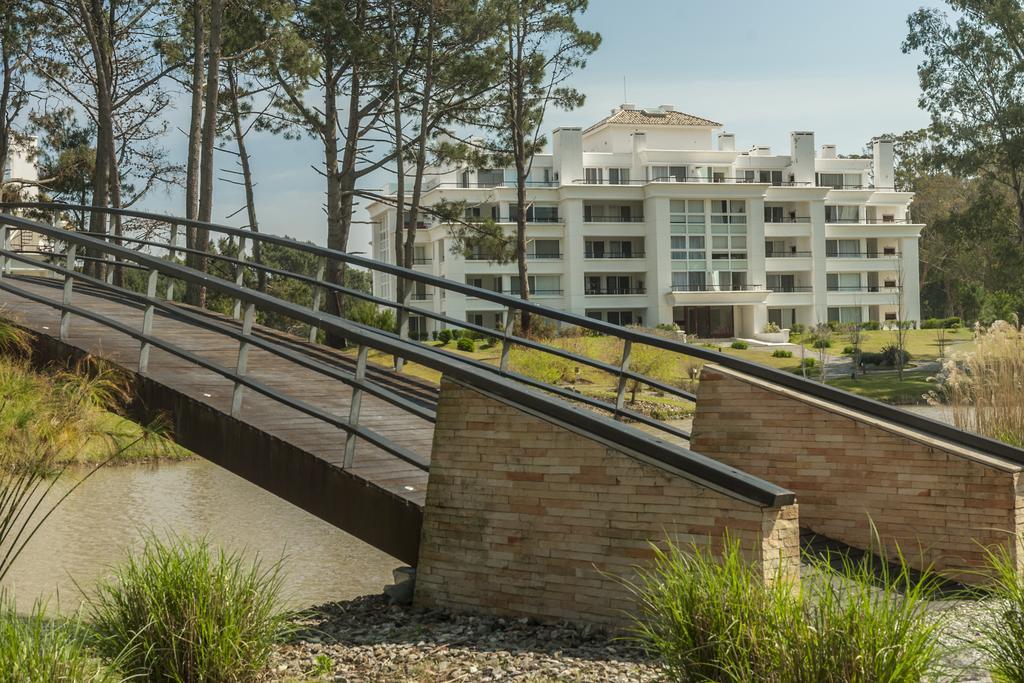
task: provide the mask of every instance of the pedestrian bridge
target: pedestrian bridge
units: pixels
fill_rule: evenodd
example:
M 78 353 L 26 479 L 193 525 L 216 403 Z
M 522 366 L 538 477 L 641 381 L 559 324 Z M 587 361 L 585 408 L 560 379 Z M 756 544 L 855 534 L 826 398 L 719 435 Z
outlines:
M 784 372 L 680 341 L 567 313 L 509 296 L 271 234 L 135 211 L 100 210 L 140 229 L 143 238 L 73 231 L 55 216 L 91 214 L 90 206 L 21 204 L 0 207 L 0 312 L 35 334 L 38 359 L 63 362 L 85 353 L 108 360 L 134 376 L 137 413 L 169 412 L 177 440 L 184 446 L 419 569 L 417 600 L 545 617 L 616 621 L 610 609 L 626 605 L 606 574 L 627 569 L 648 555 L 647 542 L 669 535 L 715 544 L 728 532 L 744 541 L 768 574 L 796 569 L 800 524 L 855 545 L 865 545 L 862 534 L 873 522 L 886 546 L 922 546 L 929 561 L 958 572 L 977 565 L 976 545 L 1008 542 L 987 532 L 1022 528 L 1017 489 L 1024 451 Z M 321 311 L 328 297 L 353 297 L 498 339 L 501 362 L 488 364 Z M 473 296 L 503 307 L 505 328 L 495 331 L 407 302 L 385 301 L 323 277 L 334 263 L 408 280 L 453 296 Z M 606 399 L 516 373 L 507 361 L 513 348 L 535 349 L 608 374 L 616 390 Z M 523 313 L 621 340 L 621 357 L 614 364 L 518 334 L 512 321 Z M 642 344 L 706 363 L 696 392 L 631 370 L 630 353 Z M 632 381 L 698 405 L 692 434 L 632 409 L 625 399 Z M 185 231 L 200 229 L 231 241 L 236 256 L 208 255 L 215 276 L 183 265 Z M 293 250 L 320 263 L 317 274 L 268 267 L 249 256 L 253 243 Z M 256 273 L 305 285 L 313 301 L 299 304 L 244 285 Z M 233 315 L 221 315 L 178 303 L 188 286 L 201 287 L 233 302 Z M 379 352 L 440 374 L 440 386 L 367 359 Z M 290 333 L 259 325 L 259 312 L 289 321 Z M 318 343 L 318 330 L 347 341 L 348 352 Z

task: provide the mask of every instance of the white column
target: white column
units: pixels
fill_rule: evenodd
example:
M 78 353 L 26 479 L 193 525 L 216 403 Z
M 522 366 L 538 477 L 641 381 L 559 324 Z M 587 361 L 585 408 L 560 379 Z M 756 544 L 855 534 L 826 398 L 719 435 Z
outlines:
M 825 253 L 825 213 L 823 200 L 809 202 L 809 211 L 811 222 L 811 234 L 812 270 L 811 274 L 813 290 L 813 324 L 821 323 L 827 321 L 827 282 L 826 275 L 827 261 Z
M 919 325 L 921 319 L 920 302 L 919 257 L 918 237 L 901 239 L 901 267 L 902 265 L 904 319 L 912 321 Z
M 436 243 L 434 258 L 440 259 L 442 252 L 444 257 L 443 268 L 445 277 L 464 284 L 466 275 L 466 262 L 462 254 L 454 254 L 449 250 L 450 238 Z M 445 301 L 442 307 L 449 317 L 465 320 L 466 315 L 466 299 L 464 295 L 452 292 L 448 292 L 445 297 Z
M 748 201 L 747 212 L 747 235 L 748 283 L 766 287 L 767 282 L 765 246 L 764 197 L 756 197 Z M 762 331 L 768 320 L 766 304 L 755 304 L 751 308 L 750 328 L 747 333 L 752 335 Z M 813 136 L 810 143 L 813 151 Z
M 646 282 L 648 311 L 645 317 L 645 325 L 651 327 L 673 321 L 673 307 L 668 301 L 667 293 L 671 291 L 672 271 L 670 240 L 670 207 L 668 198 L 648 198 L 645 202 L 645 247 L 647 266 Z
M 566 311 L 584 316 L 586 307 L 584 294 L 585 248 L 583 213 L 583 201 L 579 199 L 567 199 L 560 201 L 559 214 L 564 223 L 563 244 L 563 264 L 562 287 L 564 291 Z

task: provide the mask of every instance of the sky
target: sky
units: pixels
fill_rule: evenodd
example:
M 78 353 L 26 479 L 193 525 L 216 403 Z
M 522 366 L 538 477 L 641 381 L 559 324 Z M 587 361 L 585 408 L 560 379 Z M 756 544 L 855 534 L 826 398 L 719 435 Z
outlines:
M 814 130 L 817 144 L 836 144 L 840 154 L 860 153 L 870 138 L 883 133 L 896 133 L 926 125 L 929 117 L 916 106 L 919 93 L 916 70 L 921 55 L 901 53 L 908 15 L 919 7 L 941 3 L 922 0 L 860 0 L 853 2 L 810 0 L 590 0 L 590 8 L 577 23 L 602 35 L 602 45 L 571 83 L 587 96 L 584 106 L 574 111 L 550 111 L 543 125 L 546 133 L 559 126 L 587 126 L 608 114 L 610 109 L 626 101 L 646 108 L 669 103 L 679 110 L 719 121 L 737 135 L 737 150 L 767 144 L 777 153 L 788 154 L 790 130 Z M 325 180 L 312 168 L 322 163 L 322 147 L 314 140 L 287 140 L 268 134 L 253 134 L 248 142 L 256 179 L 257 209 L 262 231 L 325 243 L 326 221 L 323 209 Z M 215 222 L 244 225 L 244 212 L 232 218 L 227 217 L 244 205 L 241 189 L 221 181 L 215 189 Z M 185 128 L 188 98 L 178 97 L 179 107 L 169 114 L 173 127 L 166 146 L 174 158 L 184 158 L 185 138 L 176 128 Z M 183 198 L 177 193 L 156 192 L 143 202 L 150 211 L 183 213 Z M 355 225 L 349 250 L 369 252 L 369 225 Z M 379 187 L 390 180 L 380 173 L 368 180 L 367 187 Z M 220 153 L 218 168 L 234 168 L 236 160 Z

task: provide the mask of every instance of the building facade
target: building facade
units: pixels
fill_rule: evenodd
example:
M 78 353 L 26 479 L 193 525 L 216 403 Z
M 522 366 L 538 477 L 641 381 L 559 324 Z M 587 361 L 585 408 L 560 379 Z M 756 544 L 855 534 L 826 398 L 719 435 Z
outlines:
M 918 239 L 923 225 L 912 222 L 908 209 L 913 194 L 895 191 L 893 143 L 885 138 L 873 141 L 871 158 L 839 157 L 833 145 L 816 146 L 813 132 L 793 132 L 787 156 L 761 146 L 738 152 L 734 137 L 717 122 L 676 111 L 667 105 L 651 110 L 624 104 L 590 128 L 559 128 L 552 135 L 550 153 L 534 157 L 528 179 L 528 254 L 530 291 L 537 302 L 617 324 L 650 326 L 673 322 L 698 337 L 754 336 L 771 322 L 785 329 L 796 323 L 918 321 L 919 313 Z M 492 219 L 514 233 L 516 214 L 514 169 L 432 168 L 422 203 L 464 202 L 467 221 Z M 495 291 L 518 294 L 517 265 L 488 262 L 486 253 L 454 253 L 448 225 L 425 216 L 417 225 L 415 268 Z M 487 326 L 501 326 L 502 308 L 485 300 L 420 287 L 412 297 L 417 306 Z M 368 206 L 373 224 L 373 256 L 394 263 L 395 210 L 382 201 Z M 396 286 L 392 277 L 377 276 L 374 294 L 393 299 Z M 434 322 L 416 319 L 412 329 L 422 333 L 437 329 Z

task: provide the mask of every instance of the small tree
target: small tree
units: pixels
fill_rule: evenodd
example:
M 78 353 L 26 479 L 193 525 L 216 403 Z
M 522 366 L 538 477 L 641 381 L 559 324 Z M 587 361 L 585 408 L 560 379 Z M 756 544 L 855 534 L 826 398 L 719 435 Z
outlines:
M 832 331 L 828 324 L 820 323 L 811 332 L 809 339 L 818 356 L 819 378 L 823 384 L 826 380 L 827 363 L 829 358 L 828 351 L 832 342 Z
M 671 378 L 677 359 L 672 352 L 646 345 L 634 345 L 630 350 L 629 369 L 633 372 L 657 380 L 666 380 Z M 630 393 L 630 403 L 635 403 L 643 385 L 642 379 L 631 379 L 628 386 Z

